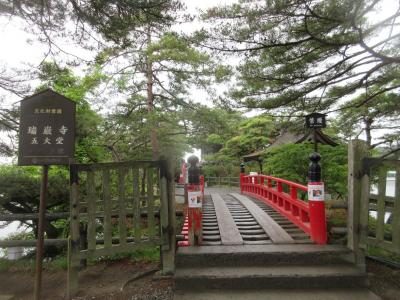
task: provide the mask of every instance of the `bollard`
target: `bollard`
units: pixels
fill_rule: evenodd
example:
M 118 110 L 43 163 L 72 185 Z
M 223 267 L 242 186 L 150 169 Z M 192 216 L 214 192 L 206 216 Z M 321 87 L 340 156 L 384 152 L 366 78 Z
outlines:
M 317 152 L 313 152 L 309 158 L 311 162 L 309 166 L 309 171 L 308 178 L 309 176 L 308 189 L 308 195 L 310 215 L 310 220 L 311 238 L 315 243 L 320 244 L 326 244 L 327 240 L 326 217 L 325 213 L 324 192 L 324 184 L 321 180 L 321 167 L 318 162 L 320 161 L 321 157 Z

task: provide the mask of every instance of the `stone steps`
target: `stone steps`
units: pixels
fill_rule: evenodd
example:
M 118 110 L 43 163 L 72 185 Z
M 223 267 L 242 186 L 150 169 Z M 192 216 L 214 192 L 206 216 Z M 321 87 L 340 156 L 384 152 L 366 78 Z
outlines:
M 174 300 L 379 300 L 380 298 L 366 289 L 311 289 L 281 290 L 277 289 L 261 290 L 220 290 L 190 291 L 177 291 L 174 296 Z
M 175 274 L 175 290 L 174 300 L 189 300 L 211 299 L 220 300 L 235 299 L 258 300 L 264 299 L 273 300 L 293 299 L 304 300 L 351 300 L 376 300 L 381 299 L 367 289 L 367 278 L 365 272 L 356 267 L 352 262 L 353 255 L 346 247 L 332 245 L 319 245 L 279 244 L 255 245 L 241 245 L 227 246 L 223 245 L 179 248 L 176 259 L 177 266 Z
M 222 246 L 187 247 L 178 249 L 176 261 L 178 268 L 189 266 L 194 267 L 217 266 L 255 266 L 286 265 L 311 265 L 326 264 L 330 265 L 335 264 L 343 264 L 350 263 L 351 257 L 351 253 L 347 248 L 339 246 L 329 245 L 320 246 L 311 244 L 303 245 L 299 244 L 281 245 L 270 244 L 268 245 L 250 245 Z
M 305 265 L 299 265 L 293 266 L 288 265 L 284 266 L 274 266 L 250 267 L 246 266 L 236 267 L 202 267 L 194 268 L 190 267 L 177 270 L 175 276 L 175 285 L 176 289 L 202 290 L 205 286 L 208 289 L 271 289 L 330 288 L 362 288 L 367 286 L 366 276 L 356 268 L 350 265 L 309 266 Z

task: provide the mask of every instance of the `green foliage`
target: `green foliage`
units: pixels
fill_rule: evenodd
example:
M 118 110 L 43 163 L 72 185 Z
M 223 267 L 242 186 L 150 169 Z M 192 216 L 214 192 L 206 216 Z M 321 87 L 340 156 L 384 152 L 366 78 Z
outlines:
M 24 232 L 20 232 L 9 234 L 5 240 L 26 240 L 35 239 L 35 236 L 32 231 L 28 232 L 22 231 Z
M 105 39 L 112 41 L 116 44 L 120 44 L 122 48 L 130 44 L 135 42 L 134 36 L 131 36 L 132 32 L 139 31 L 144 26 L 151 25 L 158 29 L 169 26 L 174 22 L 176 17 L 174 13 L 182 8 L 180 1 L 170 0 L 152 0 L 151 2 L 143 0 L 133 2 L 128 0 L 119 1 L 115 3 L 111 3 L 110 1 L 100 0 L 101 1 L 81 3 L 74 5 L 74 14 L 81 19 L 89 24 L 97 31 L 102 34 Z
M 375 237 L 377 233 L 377 218 L 374 217 L 370 215 L 368 221 L 368 235 L 371 236 Z M 384 239 L 387 240 L 392 240 L 393 228 L 392 224 L 385 223 L 384 226 Z
M 0 272 L 13 271 L 30 272 L 34 272 L 35 268 L 35 260 L 33 259 L 22 259 L 14 261 L 3 258 L 0 258 Z
M 224 147 L 221 151 L 225 154 L 230 156 L 239 158 L 247 154 L 249 154 L 255 151 L 264 149 L 267 145 L 271 143 L 271 139 L 277 135 L 276 125 L 272 118 L 265 116 L 262 115 L 250 118 L 249 118 L 242 121 L 239 125 L 238 132 L 239 134 L 234 136 L 227 141 Z
M 313 145 L 309 143 L 304 143 L 300 144 L 288 144 L 274 148 L 266 152 L 264 159 L 264 164 L 263 168 L 266 174 L 274 176 L 303 184 L 307 184 L 307 178 L 308 168 L 310 161 L 308 157 L 313 151 Z M 325 187 L 326 191 L 342 198 L 347 194 L 347 150 L 346 146 L 342 145 L 335 147 L 324 145 L 319 145 L 319 152 L 321 156 L 322 179 L 325 183 Z
M 106 77 L 101 73 L 99 68 L 96 66 L 91 73 L 82 78 L 76 77 L 70 69 L 61 67 L 54 62 L 44 62 L 41 66 L 39 77 L 43 82 L 37 89 L 37 92 L 47 88 L 51 88 L 57 92 L 76 102 L 77 106 L 76 123 L 76 158 L 78 162 L 95 162 L 103 160 L 106 156 L 104 149 L 99 143 L 98 138 L 100 134 L 99 127 L 102 121 L 101 116 L 94 111 L 87 100 L 88 94 L 94 90 Z
M 150 113 L 144 106 L 146 102 L 145 97 L 137 95 L 132 97 L 125 103 L 117 105 L 115 112 L 107 116 L 104 123 L 103 134 L 99 138 L 102 144 L 111 152 L 112 156 L 115 161 L 148 159 L 152 159 L 152 150 L 150 140 L 151 131 L 154 129 L 157 135 L 160 149 L 166 154 L 166 151 L 174 157 L 181 157 L 185 151 L 189 149 L 185 135 L 186 133 L 179 123 L 182 116 L 181 112 L 172 111 L 168 115 L 160 109 L 157 108 Z
M 19 205 L 15 205 L 20 209 L 14 208 L 17 210 L 31 212 L 33 208 L 32 205 L 37 204 L 39 199 L 41 176 L 41 171 L 39 167 L 23 167 L 1 165 L 0 168 L 0 203 L 3 205 L 13 205 L 13 203 L 19 203 Z M 68 189 L 69 185 L 68 176 L 68 172 L 66 169 L 58 167 L 51 167 L 49 173 L 49 181 L 47 202 L 49 207 L 55 207 L 57 203 L 66 206 L 69 198 L 69 193 Z
M 167 61 L 171 61 L 182 64 L 190 63 L 193 67 L 197 67 L 208 62 L 210 57 L 204 53 L 202 53 L 191 47 L 186 40 L 180 37 L 174 33 L 166 32 L 160 39 L 160 40 L 155 43 L 150 44 L 147 48 L 145 53 L 148 58 L 152 62 Z
M 391 91 L 396 94 L 399 87 L 399 50 L 395 42 L 397 35 L 391 33 L 397 31 L 399 27 L 395 20 L 400 16 L 399 3 L 393 9 L 393 13 L 383 21 L 383 17 L 376 17 L 381 11 L 382 1 L 367 0 L 321 1 L 289 1 L 272 0 L 268 1 L 240 1 L 230 5 L 213 7 L 203 13 L 203 19 L 209 27 L 194 34 L 193 40 L 214 50 L 216 55 L 223 53 L 220 57 L 224 59 L 231 54 L 236 60 L 240 59 L 237 69 L 238 76 L 230 95 L 240 107 L 255 108 L 284 115 L 297 116 L 316 111 L 332 111 L 344 103 L 341 110 L 361 110 L 365 107 L 378 107 L 383 101 L 380 97 Z M 399 137 L 384 133 L 383 139 L 390 142 Z M 349 96 L 362 93 L 366 95 L 348 102 Z M 394 112 L 381 110 L 383 116 L 393 116 Z M 381 34 L 388 30 L 391 34 Z M 375 124 L 379 127 L 378 119 Z
M 382 258 L 391 261 L 395 262 L 400 263 L 400 255 L 384 249 L 379 247 L 380 246 L 368 246 L 367 253 L 370 255 Z M 374 217 L 370 215 L 368 221 L 368 235 L 374 237 L 376 236 L 377 222 L 377 218 Z M 392 240 L 393 236 L 393 228 L 392 224 L 389 224 L 385 223 L 384 226 L 384 239 L 390 241 Z
M 8 166 L 2 165 L 0 169 L 0 213 L 37 213 L 39 205 L 41 176 L 41 170 L 37 167 L 26 167 Z M 68 172 L 65 168 L 59 167 L 52 167 L 49 172 L 48 185 L 48 191 L 46 205 L 46 210 L 50 212 L 64 212 L 69 210 L 69 183 Z M 45 226 L 45 231 L 48 238 L 53 238 L 66 237 L 65 232 L 63 227 L 54 225 L 46 221 Z M 24 239 L 31 238 L 36 233 L 37 225 L 36 221 L 32 223 L 26 223 L 24 224 L 33 229 L 33 233 L 22 233 L 10 238 L 20 238 Z
M 91 264 L 95 264 L 99 262 L 108 262 L 117 261 L 128 258 L 132 261 L 139 262 L 158 262 L 160 259 L 160 252 L 159 247 L 146 247 L 127 253 L 123 253 L 115 255 L 102 257 L 92 260 L 87 263 Z M 36 259 L 32 258 L 25 257 L 18 260 L 9 260 L 4 258 L 0 258 L 0 272 L 22 272 L 35 273 L 35 260 Z M 48 271 L 67 270 L 68 266 L 68 261 L 67 256 L 63 255 L 60 255 L 53 258 L 44 260 L 43 263 L 43 270 Z
M 367 250 L 368 255 L 377 257 L 382 258 L 386 260 L 391 261 L 396 263 L 400 263 L 400 255 L 384 249 L 378 247 L 370 246 L 369 246 Z
M 206 155 L 203 159 L 207 162 L 202 167 L 202 172 L 205 177 L 232 177 L 239 176 L 240 170 L 239 165 L 240 167 L 240 159 L 238 158 L 235 159 L 229 156 L 224 155 L 220 153 L 212 154 Z
M 156 262 L 160 260 L 160 251 L 159 247 L 153 246 L 155 247 L 151 247 L 147 246 L 137 250 L 132 251 L 128 253 L 121 253 L 109 256 L 101 257 L 96 260 L 99 261 L 116 261 L 127 258 L 133 261 L 148 262 Z
M 383 143 L 397 143 L 400 139 L 400 127 L 396 125 L 400 111 L 399 100 L 399 94 L 391 92 L 378 95 L 361 106 L 357 104 L 364 102 L 367 95 L 362 94 L 342 106 L 342 108 L 348 108 L 340 112 L 340 117 L 334 122 L 334 126 L 342 135 L 348 139 L 356 137 L 361 133 L 365 133 L 367 142 L 370 147 L 373 148 Z M 377 143 L 372 143 L 372 137 L 378 130 L 386 132 L 382 135 L 381 135 Z M 378 93 L 380 89 L 376 86 L 368 88 L 368 94 Z
M 203 154 L 209 154 L 218 152 L 224 145 L 226 141 L 232 137 L 237 133 L 238 125 L 243 118 L 238 112 L 227 111 L 219 108 L 210 108 L 202 105 L 198 105 L 195 109 L 186 111 L 183 115 L 188 125 L 191 129 L 188 141 L 189 144 L 196 148 L 201 148 Z

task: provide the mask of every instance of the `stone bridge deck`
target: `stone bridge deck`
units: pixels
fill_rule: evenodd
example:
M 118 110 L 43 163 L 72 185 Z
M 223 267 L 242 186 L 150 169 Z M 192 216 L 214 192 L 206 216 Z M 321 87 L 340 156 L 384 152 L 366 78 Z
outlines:
M 309 238 L 301 229 L 267 205 L 261 201 L 238 193 L 222 194 L 212 193 L 205 196 L 203 207 L 203 245 L 239 245 L 282 244 L 305 243 L 311 243 Z

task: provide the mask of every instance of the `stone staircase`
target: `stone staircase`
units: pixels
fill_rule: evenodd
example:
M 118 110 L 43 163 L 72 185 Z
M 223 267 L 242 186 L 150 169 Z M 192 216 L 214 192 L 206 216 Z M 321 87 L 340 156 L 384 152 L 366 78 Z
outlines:
M 376 300 L 381 299 L 368 290 L 366 273 L 355 266 L 352 262 L 352 253 L 345 247 L 330 245 L 323 246 L 308 244 L 299 244 L 281 245 L 271 244 L 267 245 L 204 246 L 179 248 L 177 254 L 177 264 L 175 276 L 175 300 L 198 300 L 202 299 L 213 300 L 235 299 L 252 300 L 260 299 L 277 300 L 289 299 L 294 300 Z

